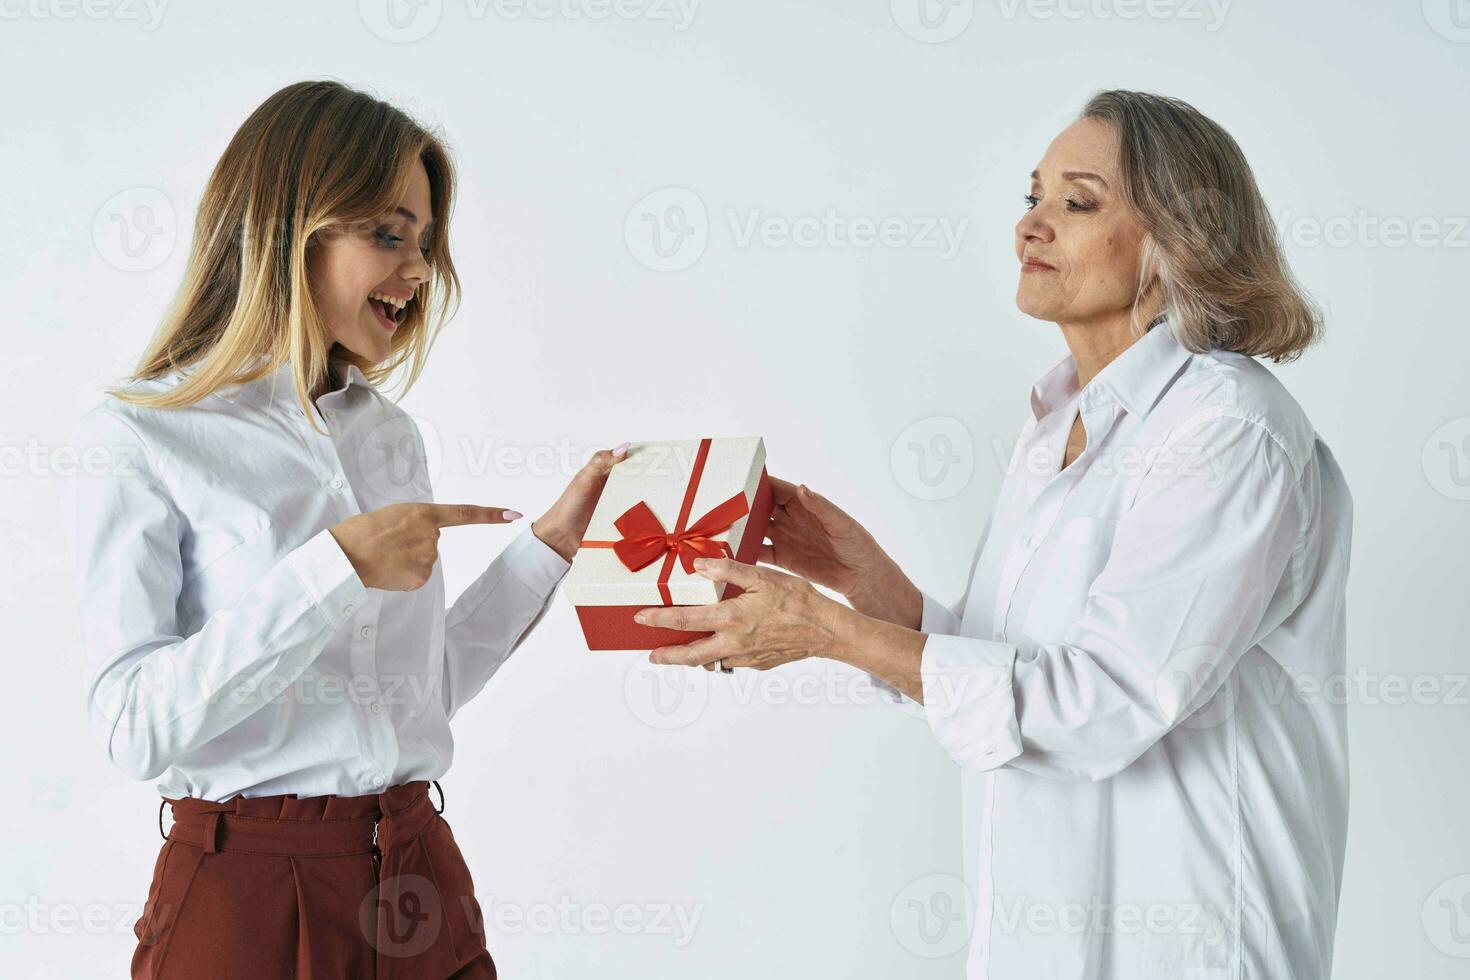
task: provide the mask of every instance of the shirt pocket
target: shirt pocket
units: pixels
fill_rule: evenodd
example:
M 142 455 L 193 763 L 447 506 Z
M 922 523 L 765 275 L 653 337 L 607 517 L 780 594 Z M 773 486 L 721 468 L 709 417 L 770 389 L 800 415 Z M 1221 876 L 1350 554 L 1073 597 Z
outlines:
M 1026 636 L 1038 644 L 1059 642 L 1067 627 L 1082 614 L 1092 585 L 1107 563 L 1119 520 L 1099 517 L 1076 517 L 1067 521 L 1057 533 L 1048 536 L 1038 556 L 1039 563 L 1028 573 L 1037 577 L 1022 629 Z

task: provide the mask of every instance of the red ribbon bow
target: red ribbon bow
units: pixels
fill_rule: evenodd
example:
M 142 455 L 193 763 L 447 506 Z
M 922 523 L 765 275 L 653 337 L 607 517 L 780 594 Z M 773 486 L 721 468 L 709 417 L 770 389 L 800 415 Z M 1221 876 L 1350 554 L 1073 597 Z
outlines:
M 697 557 L 732 557 L 728 542 L 711 540 L 712 536 L 726 530 L 750 510 L 743 493 L 737 493 L 710 511 L 685 530 L 667 533 L 647 503 L 641 500 L 613 522 L 623 538 L 612 545 L 615 554 L 629 571 L 638 571 L 672 551 L 676 553 L 687 575 L 694 573 L 693 561 Z
M 693 562 L 696 557 L 734 557 L 727 542 L 711 540 L 712 536 L 726 530 L 750 510 L 743 493 L 738 493 L 711 510 L 692 525 L 686 525 L 711 446 L 711 439 L 701 439 L 673 533 L 668 533 L 645 501 L 635 504 L 616 519 L 613 524 L 623 537 L 617 541 L 581 541 L 581 547 L 610 547 L 627 569 L 636 572 L 664 556 L 665 562 L 658 577 L 657 583 L 663 605 L 673 605 L 668 583 L 676 554 L 687 574 L 694 574 Z

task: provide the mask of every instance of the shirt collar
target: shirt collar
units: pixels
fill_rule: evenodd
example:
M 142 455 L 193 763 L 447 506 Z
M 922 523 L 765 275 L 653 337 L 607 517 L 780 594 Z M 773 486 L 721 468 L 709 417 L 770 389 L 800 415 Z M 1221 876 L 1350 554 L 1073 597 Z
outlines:
M 275 369 L 252 382 L 226 387 L 216 393 L 233 404 L 244 397 L 272 404 L 291 401 L 296 396 L 292 377 L 293 363 L 288 359 Z M 335 369 L 334 373 L 342 377 L 345 366 L 345 379 L 340 385 L 323 395 L 343 391 L 353 384 L 372 387 L 357 365 L 333 356 L 331 361 Z M 252 370 L 268 358 L 266 354 L 257 354 L 250 362 L 247 370 Z
M 1073 358 L 1070 353 L 1037 381 L 1031 390 L 1030 401 L 1034 417 L 1039 421 L 1062 406 L 1078 392 L 1078 379 Z
M 1084 399 L 1094 399 L 1109 393 L 1130 414 L 1141 417 L 1149 412 L 1191 354 L 1175 338 L 1166 321 L 1160 320 L 1141 337 L 1106 365 L 1088 384 L 1083 394 Z M 1034 385 L 1031 394 L 1031 405 L 1034 416 L 1039 420 L 1058 408 L 1078 392 L 1078 380 L 1074 358 L 1069 354 Z

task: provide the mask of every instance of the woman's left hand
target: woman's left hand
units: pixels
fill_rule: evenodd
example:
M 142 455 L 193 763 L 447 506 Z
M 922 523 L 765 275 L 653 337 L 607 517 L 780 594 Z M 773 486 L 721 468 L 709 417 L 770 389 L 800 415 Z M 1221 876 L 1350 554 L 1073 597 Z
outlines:
M 745 591 L 741 594 L 712 605 L 646 608 L 635 615 L 635 621 L 645 625 L 692 631 L 713 631 L 714 635 L 685 645 L 656 648 L 649 656 L 652 663 L 713 667 L 717 659 L 727 667 L 747 667 L 764 670 L 809 657 L 828 656 L 835 650 L 842 617 L 850 611 L 844 606 L 824 596 L 805 580 L 768 567 L 751 566 L 731 559 L 700 559 L 695 559 L 695 569 L 711 580 L 733 584 Z
M 533 533 L 568 562 L 572 560 L 582 541 L 608 476 L 614 465 L 626 458 L 628 443 L 611 450 L 604 450 L 597 453 L 576 473 L 558 500 L 532 526 Z

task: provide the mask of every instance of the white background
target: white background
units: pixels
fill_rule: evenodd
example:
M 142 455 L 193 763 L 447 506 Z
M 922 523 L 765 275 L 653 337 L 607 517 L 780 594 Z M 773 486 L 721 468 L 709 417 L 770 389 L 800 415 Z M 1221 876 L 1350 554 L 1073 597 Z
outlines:
M 1470 528 L 1470 344 L 1467 323 L 1470 25 L 1465 0 L 1327 3 L 1088 0 L 936 4 L 927 30 L 906 0 L 704 0 L 689 19 L 663 2 L 399 3 L 400 32 L 376 2 L 117 5 L 0 0 L 5 232 L 0 248 L 8 352 L 0 401 L 0 600 L 7 636 L 0 975 L 37 977 L 124 976 L 157 847 L 156 794 L 108 765 L 84 721 L 75 593 L 59 503 L 71 423 L 132 366 L 179 281 L 194 210 L 210 167 L 247 113 L 282 84 L 323 75 L 367 87 L 446 131 L 463 175 L 452 240 L 468 295 L 405 404 L 430 440 L 437 497 L 541 512 L 570 474 L 495 451 L 581 452 L 633 439 L 762 434 L 774 473 L 822 490 L 865 522 L 922 586 L 954 600 L 1027 408 L 1028 385 L 1066 352 L 1055 327 L 1017 313 L 1012 235 L 1031 168 L 1094 90 L 1128 86 L 1186 98 L 1240 140 L 1282 228 L 1293 268 L 1330 314 L 1327 342 L 1281 373 L 1345 468 L 1357 505 L 1350 598 L 1351 725 L 1352 807 L 1335 976 L 1460 978 L 1470 962 L 1470 838 L 1467 834 L 1466 533 Z M 960 977 L 965 921 L 945 927 L 942 896 L 962 870 L 957 772 L 921 724 L 867 698 L 848 672 L 812 664 L 765 676 L 685 674 L 656 706 L 636 653 L 588 653 L 563 598 L 492 685 L 458 717 L 446 812 L 472 868 L 504 977 Z M 740 237 L 752 215 L 779 229 L 831 210 L 835 225 L 896 216 L 914 236 L 928 217 L 967 223 L 955 254 L 921 240 L 859 248 L 835 231 L 808 247 Z M 445 532 L 444 562 L 455 595 L 513 532 L 482 527 Z M 655 252 L 645 214 L 695 233 L 667 260 Z M 598 935 L 570 913 L 624 906 L 624 929 Z M 802 692 L 763 686 L 801 673 L 836 687 Z M 1390 677 L 1421 685 L 1419 697 L 1379 686 Z

